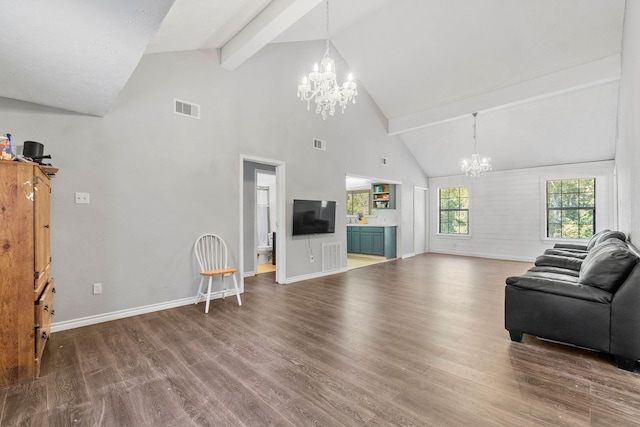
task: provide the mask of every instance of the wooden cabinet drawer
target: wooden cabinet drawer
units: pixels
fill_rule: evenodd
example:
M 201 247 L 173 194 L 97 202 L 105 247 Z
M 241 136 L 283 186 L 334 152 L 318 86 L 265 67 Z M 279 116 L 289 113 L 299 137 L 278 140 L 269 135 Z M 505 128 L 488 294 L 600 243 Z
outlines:
M 35 302 L 35 346 L 36 372 L 35 377 L 39 377 L 40 360 L 46 344 L 49 338 L 51 325 L 54 312 L 54 297 L 55 289 L 53 280 L 50 280 L 47 284 L 39 299 Z

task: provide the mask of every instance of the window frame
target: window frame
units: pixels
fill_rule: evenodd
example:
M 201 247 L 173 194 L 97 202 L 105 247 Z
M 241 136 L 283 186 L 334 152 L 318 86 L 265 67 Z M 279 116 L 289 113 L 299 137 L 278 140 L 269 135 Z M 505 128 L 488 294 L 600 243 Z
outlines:
M 588 241 L 590 237 L 580 237 L 576 238 L 568 237 L 558 237 L 550 236 L 550 216 L 551 211 L 558 211 L 562 212 L 571 211 L 592 210 L 592 236 L 597 230 L 597 225 L 598 187 L 599 181 L 597 176 L 582 176 L 580 177 L 563 177 L 545 178 L 543 182 L 543 190 L 544 199 L 543 203 L 544 209 L 544 216 L 543 239 L 550 241 L 575 242 L 581 242 Z M 549 206 L 549 184 L 553 181 L 581 181 L 585 180 L 593 180 L 593 206 L 581 206 L 578 201 L 577 206 L 567 207 L 558 207 L 554 208 Z M 578 191 L 576 195 L 579 201 L 582 192 Z M 560 226 L 564 224 L 561 219 Z
M 437 216 L 436 220 L 437 234 L 439 236 L 444 236 L 454 238 L 467 238 L 471 237 L 472 228 L 471 225 L 471 186 L 467 185 L 452 185 L 448 186 L 438 187 L 436 194 L 437 206 Z M 467 209 L 448 209 L 447 211 L 467 211 L 467 233 L 447 233 L 441 231 L 441 215 L 443 211 L 441 205 L 441 191 L 444 189 L 453 189 L 456 188 L 465 188 L 467 193 Z

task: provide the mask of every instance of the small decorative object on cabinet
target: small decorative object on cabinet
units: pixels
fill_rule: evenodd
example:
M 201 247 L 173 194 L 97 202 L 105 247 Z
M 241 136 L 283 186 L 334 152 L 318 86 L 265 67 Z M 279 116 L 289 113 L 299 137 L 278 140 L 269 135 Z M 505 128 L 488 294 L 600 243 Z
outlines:
M 42 355 L 50 333 L 50 326 L 54 313 L 53 304 L 54 284 L 50 274 L 50 171 L 46 174 L 38 164 L 29 162 L 0 161 L 0 349 L 0 387 L 27 380 L 38 378 Z
M 372 186 L 372 191 L 373 195 L 372 202 L 372 207 L 375 209 L 395 209 L 395 184 L 381 183 L 373 183 Z

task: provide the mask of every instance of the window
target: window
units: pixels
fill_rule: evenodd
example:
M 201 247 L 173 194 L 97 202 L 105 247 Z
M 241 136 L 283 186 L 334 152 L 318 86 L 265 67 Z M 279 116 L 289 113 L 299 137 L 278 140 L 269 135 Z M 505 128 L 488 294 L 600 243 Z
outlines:
M 467 187 L 453 187 L 449 188 L 439 188 L 439 233 L 444 234 L 448 234 L 469 235 L 469 196 Z
M 595 228 L 595 178 L 580 179 L 550 180 L 546 182 L 547 228 L 547 238 L 573 239 L 588 239 L 593 235 Z
M 347 191 L 347 199 L 346 203 L 347 209 L 347 215 L 356 215 L 360 214 L 365 215 L 370 215 L 371 213 L 370 190 L 354 190 L 352 191 Z

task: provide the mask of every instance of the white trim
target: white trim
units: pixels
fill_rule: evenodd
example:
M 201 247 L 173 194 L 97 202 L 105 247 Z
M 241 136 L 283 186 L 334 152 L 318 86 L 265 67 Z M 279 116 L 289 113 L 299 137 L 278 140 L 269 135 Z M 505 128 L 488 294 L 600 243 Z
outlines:
M 456 251 L 439 250 L 431 253 L 438 254 L 452 255 L 459 256 L 464 256 L 478 258 L 483 258 L 501 260 L 517 261 L 526 262 L 535 262 L 535 256 L 534 258 L 522 256 L 506 256 L 502 254 L 479 253 L 475 252 L 465 251 Z
M 404 259 L 416 256 L 416 255 L 413 251 L 412 253 L 404 254 L 399 258 Z
M 58 322 L 54 322 L 51 326 L 52 333 L 91 325 L 111 321 L 164 310 L 184 306 L 195 303 L 195 296 L 181 299 L 122 310 L 70 320 Z M 228 290 L 224 296 L 235 296 L 235 290 Z M 218 296 L 211 299 L 219 299 L 223 296 Z
M 303 275 L 292 277 L 287 278 L 285 283 L 288 284 L 301 281 L 313 279 L 328 276 L 334 275 L 335 274 L 347 272 L 348 270 L 345 266 L 344 268 L 328 271 L 330 272 L 320 272 Z

